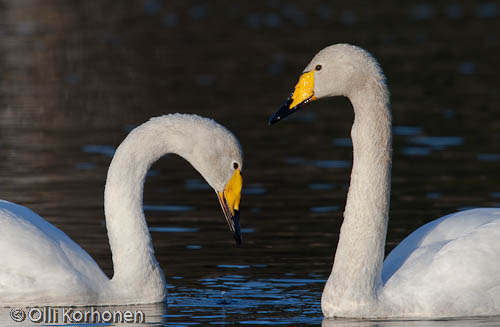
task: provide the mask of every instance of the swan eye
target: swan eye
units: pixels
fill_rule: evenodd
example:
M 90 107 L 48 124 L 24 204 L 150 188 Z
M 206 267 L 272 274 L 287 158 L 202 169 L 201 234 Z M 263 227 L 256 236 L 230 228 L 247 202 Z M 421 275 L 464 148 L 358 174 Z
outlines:
M 239 167 L 238 163 L 234 162 L 233 164 L 233 168 L 236 169 L 240 168 Z
M 315 70 L 318 71 L 322 69 L 322 65 L 316 65 Z

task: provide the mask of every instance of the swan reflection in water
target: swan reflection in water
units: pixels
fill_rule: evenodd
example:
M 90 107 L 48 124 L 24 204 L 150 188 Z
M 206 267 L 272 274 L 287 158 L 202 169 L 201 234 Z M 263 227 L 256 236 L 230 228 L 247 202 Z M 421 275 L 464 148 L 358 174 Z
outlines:
M 385 320 L 381 319 L 377 320 L 361 319 L 337 318 L 324 318 L 321 325 L 323 327 L 399 327 L 403 326 L 414 327 L 486 327 L 497 326 L 500 322 L 500 317 L 496 316 L 497 317 L 481 317 L 459 318 L 455 319 L 451 318 L 446 318 L 434 320 L 414 320 L 410 319 L 402 320 Z

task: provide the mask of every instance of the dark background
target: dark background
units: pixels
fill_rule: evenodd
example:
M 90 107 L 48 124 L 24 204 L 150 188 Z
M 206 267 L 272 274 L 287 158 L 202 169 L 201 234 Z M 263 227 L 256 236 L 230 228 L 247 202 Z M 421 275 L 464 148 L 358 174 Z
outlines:
M 242 248 L 234 246 L 214 194 L 201 183 L 199 174 L 181 159 L 163 159 L 153 166 L 154 173 L 147 180 L 144 197 L 145 205 L 190 205 L 192 210 L 176 212 L 145 212 L 150 226 L 173 226 L 199 228 L 197 233 L 152 233 L 156 252 L 169 282 L 179 289 L 203 289 L 202 278 L 238 274 L 249 280 L 281 277 L 288 273 L 324 281 L 328 276 L 340 226 L 350 170 L 351 148 L 341 144 L 348 137 L 353 115 L 349 100 L 340 97 L 316 102 L 277 126 L 267 127 L 268 119 L 291 92 L 303 68 L 318 50 L 333 43 L 351 43 L 367 49 L 378 59 L 387 76 L 392 102 L 394 134 L 393 182 L 388 250 L 417 227 L 444 214 L 475 206 L 498 206 L 500 202 L 499 176 L 500 144 L 499 18 L 500 6 L 494 1 L 441 1 L 437 2 L 399 1 L 337 3 L 321 1 L 178 1 L 136 0 L 124 1 L 0 0 L 0 198 L 27 206 L 60 228 L 89 252 L 111 277 L 112 267 L 103 219 L 102 196 L 107 168 L 113 151 L 130 129 L 151 117 L 175 112 L 194 113 L 217 120 L 235 133 L 245 150 L 245 188 L 242 203 L 242 225 L 246 232 Z M 319 302 L 323 282 L 308 285 L 317 308 L 309 316 L 320 317 Z M 219 264 L 241 266 L 222 269 Z

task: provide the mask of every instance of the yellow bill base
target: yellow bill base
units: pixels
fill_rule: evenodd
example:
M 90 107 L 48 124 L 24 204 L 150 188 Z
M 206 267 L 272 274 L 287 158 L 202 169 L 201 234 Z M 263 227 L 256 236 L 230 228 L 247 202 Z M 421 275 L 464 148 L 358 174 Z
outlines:
M 293 101 L 288 108 L 291 109 L 305 101 L 309 99 L 311 100 L 315 100 L 314 93 L 314 71 L 310 71 L 302 74 L 299 79 L 299 80 L 291 97 Z

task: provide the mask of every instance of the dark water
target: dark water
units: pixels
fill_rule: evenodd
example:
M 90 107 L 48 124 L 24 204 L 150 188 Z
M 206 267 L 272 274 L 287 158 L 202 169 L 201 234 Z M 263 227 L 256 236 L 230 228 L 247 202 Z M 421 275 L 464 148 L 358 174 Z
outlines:
M 176 157 L 164 158 L 154 165 L 145 185 L 144 202 L 158 260 L 164 269 L 169 286 L 168 308 L 162 304 L 138 308 L 146 312 L 150 322 L 173 326 L 210 325 L 258 325 L 397 326 L 401 325 L 442 326 L 499 325 L 499 318 L 399 322 L 352 320 L 323 320 L 320 308 L 321 289 L 328 276 L 338 235 L 349 177 L 351 154 L 349 131 L 353 116 L 349 102 L 342 98 L 322 100 L 272 128 L 267 126 L 268 118 L 289 94 L 301 70 L 319 49 L 333 43 L 346 42 L 363 46 L 378 58 L 387 75 L 392 97 L 394 132 L 394 154 L 391 213 L 387 246 L 388 251 L 419 225 L 445 214 L 472 207 L 500 205 L 500 81 L 499 5 L 494 2 L 398 2 L 368 5 L 359 1 L 336 5 L 318 1 L 291 1 L 219 2 L 139 0 L 124 1 L 0 0 L 0 198 L 27 206 L 66 232 L 95 258 L 108 275 L 112 275 L 111 259 L 103 218 L 103 185 L 113 151 L 131 128 L 154 116 L 175 112 L 192 113 L 213 118 L 236 133 L 245 149 L 245 185 L 242 209 L 243 245 L 237 248 L 229 233 L 215 195 L 187 163 Z M 2 308 L 0 322 L 12 326 L 8 311 Z

